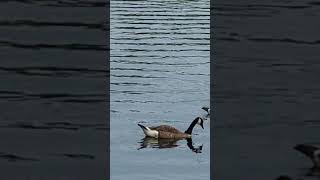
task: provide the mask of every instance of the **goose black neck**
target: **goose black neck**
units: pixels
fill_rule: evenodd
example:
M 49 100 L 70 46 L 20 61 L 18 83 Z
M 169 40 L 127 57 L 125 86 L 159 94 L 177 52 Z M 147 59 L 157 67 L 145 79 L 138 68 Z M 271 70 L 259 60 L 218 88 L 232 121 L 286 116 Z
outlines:
M 196 119 L 192 121 L 192 122 L 188 128 L 185 132 L 186 134 L 190 134 L 191 136 L 192 132 L 192 131 L 195 125 L 197 124 L 198 118 L 196 118 Z

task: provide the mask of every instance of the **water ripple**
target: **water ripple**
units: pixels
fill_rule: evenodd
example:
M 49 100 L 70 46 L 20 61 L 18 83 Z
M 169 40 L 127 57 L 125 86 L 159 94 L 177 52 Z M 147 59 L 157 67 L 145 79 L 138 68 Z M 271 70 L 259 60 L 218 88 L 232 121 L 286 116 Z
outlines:
M 81 76 L 88 76 L 99 77 L 104 77 L 109 74 L 107 70 L 92 69 L 86 68 L 75 68 L 55 67 L 0 67 L 0 71 L 3 71 L 12 73 L 20 74 L 28 76 L 51 76 L 60 77 Z
M 54 49 L 73 50 L 80 50 L 85 51 L 83 50 L 94 51 L 106 51 L 110 49 L 105 45 L 84 44 L 73 43 L 71 44 L 42 44 L 44 43 L 34 44 L 21 43 L 14 41 L 8 41 L 0 40 L 0 47 L 11 47 L 15 48 L 32 49 L 37 50 L 45 48 L 46 49 Z
M 62 22 L 44 21 L 29 20 L 21 19 L 23 20 L 6 21 L 4 20 L 0 21 L 0 26 L 12 26 L 16 27 L 23 26 L 40 27 L 56 26 L 71 27 L 82 27 L 90 29 L 96 29 L 103 30 L 103 31 L 107 30 L 106 26 L 105 26 L 104 22 L 98 23 L 92 23 L 74 22 Z
M 61 102 L 85 103 L 95 103 L 106 102 L 106 94 L 78 94 L 58 93 L 43 93 L 35 94 L 22 92 L 14 91 L 9 91 L 3 90 L 1 91 L 0 92 L 0 96 L 1 100 L 7 99 L 8 100 L 24 101 L 33 100 L 31 101 L 40 100 L 47 100 Z
M 34 0 L 3 0 L 5 1 L 1 1 L 0 3 L 10 2 L 14 1 L 18 3 L 43 6 L 63 7 L 106 7 L 107 3 L 108 2 L 102 1 L 93 1 L 75 0 L 59 0 L 55 1 L 49 0 L 40 0 L 42 1 Z
M 39 160 L 35 158 L 25 157 L 22 156 L 9 153 L 6 153 L 0 152 L 0 159 L 3 159 L 11 162 L 24 161 L 39 161 Z

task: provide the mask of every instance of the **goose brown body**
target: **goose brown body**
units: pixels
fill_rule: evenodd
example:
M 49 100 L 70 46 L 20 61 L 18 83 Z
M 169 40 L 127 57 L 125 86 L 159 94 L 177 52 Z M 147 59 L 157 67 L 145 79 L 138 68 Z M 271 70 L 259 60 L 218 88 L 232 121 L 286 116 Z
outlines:
M 168 139 L 173 139 L 190 138 L 191 136 L 192 131 L 193 127 L 197 124 L 200 124 L 203 129 L 203 119 L 199 117 L 198 117 L 194 120 L 193 120 L 188 129 L 184 132 L 182 132 L 175 128 L 171 126 L 167 125 L 163 125 L 150 127 L 146 127 L 140 124 L 138 124 L 144 131 L 145 135 L 148 136 L 157 138 Z M 150 134 L 156 134 L 156 136 L 150 136 Z M 151 132 L 153 133 L 150 133 Z
M 182 132 L 176 133 L 165 131 L 158 131 L 159 133 L 159 138 L 165 138 L 176 139 L 187 138 L 191 137 L 191 134 L 187 134 Z
M 161 126 L 148 127 L 153 130 L 162 131 L 174 133 L 184 133 L 175 128 L 171 126 L 167 125 L 159 125 Z
M 157 130 L 159 133 L 159 138 L 164 138 L 175 139 L 179 139 L 184 138 L 191 137 L 191 135 L 180 131 L 177 129 L 171 126 L 167 125 L 159 125 L 161 126 L 148 127 L 152 130 Z

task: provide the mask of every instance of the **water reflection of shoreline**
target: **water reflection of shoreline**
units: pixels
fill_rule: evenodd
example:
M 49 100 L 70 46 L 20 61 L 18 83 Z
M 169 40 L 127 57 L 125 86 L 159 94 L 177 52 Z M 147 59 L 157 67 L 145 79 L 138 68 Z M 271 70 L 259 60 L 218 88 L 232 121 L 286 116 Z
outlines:
M 176 143 L 181 140 L 186 140 L 188 148 L 193 152 L 197 153 L 201 153 L 202 151 L 203 145 L 196 147 L 193 146 L 192 138 L 182 139 L 159 139 L 148 137 L 146 137 L 142 139 L 138 142 L 140 145 L 141 146 L 137 149 L 139 150 L 145 148 L 156 148 L 160 149 L 169 148 L 174 148 L 180 146 Z

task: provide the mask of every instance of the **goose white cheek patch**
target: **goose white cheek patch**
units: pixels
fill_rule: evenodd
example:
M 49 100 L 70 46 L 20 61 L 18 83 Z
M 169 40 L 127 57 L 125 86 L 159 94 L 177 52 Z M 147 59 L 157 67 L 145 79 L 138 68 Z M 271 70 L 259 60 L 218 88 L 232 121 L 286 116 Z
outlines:
M 200 125 L 201 125 L 202 120 L 203 119 L 199 118 L 197 124 Z

